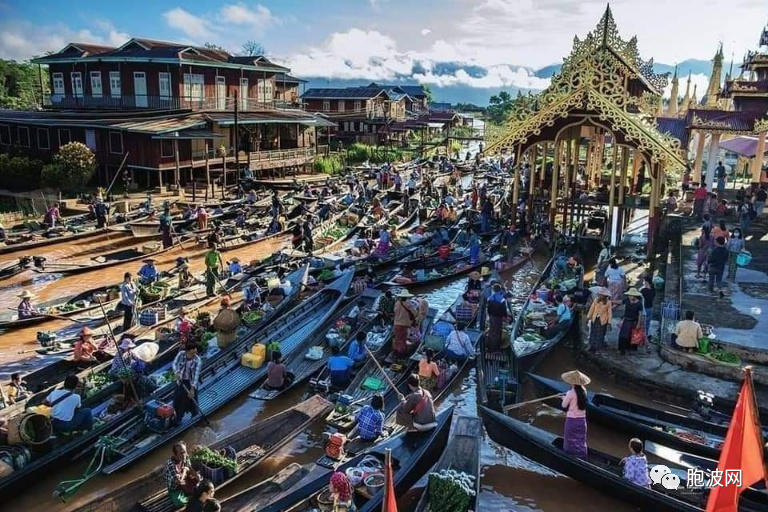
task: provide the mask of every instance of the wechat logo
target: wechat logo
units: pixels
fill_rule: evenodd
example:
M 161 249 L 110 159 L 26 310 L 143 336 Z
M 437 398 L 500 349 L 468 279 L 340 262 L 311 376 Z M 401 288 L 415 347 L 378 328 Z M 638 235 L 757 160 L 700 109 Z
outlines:
M 666 490 L 677 490 L 681 482 L 679 477 L 671 472 L 671 471 L 666 465 L 656 465 L 650 469 L 649 474 L 651 481 L 655 484 L 661 484 Z

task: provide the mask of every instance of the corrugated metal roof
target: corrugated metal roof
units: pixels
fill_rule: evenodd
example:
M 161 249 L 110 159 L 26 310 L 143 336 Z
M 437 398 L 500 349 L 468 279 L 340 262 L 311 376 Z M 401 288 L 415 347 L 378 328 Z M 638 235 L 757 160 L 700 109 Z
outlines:
M 293 76 L 286 73 L 279 73 L 275 75 L 275 83 L 307 83 L 308 81 Z
M 686 117 L 686 123 L 688 128 L 694 128 L 740 132 L 752 132 L 756 121 L 765 116 L 761 112 L 739 111 L 735 112 L 731 111 L 694 109 L 689 111 Z
M 659 132 L 667 134 L 679 140 L 681 144 L 681 147 L 687 147 L 690 139 L 690 131 L 688 130 L 686 120 L 683 118 L 657 118 L 657 128 Z
M 309 89 L 302 95 L 302 99 L 368 99 L 373 98 L 381 94 L 384 90 L 380 88 L 362 87 L 348 87 L 346 88 L 313 88 Z
M 206 125 L 206 119 L 201 115 L 197 114 L 192 116 L 180 117 L 175 117 L 160 119 L 126 121 L 110 125 L 112 129 L 116 129 L 139 133 L 145 133 L 162 134 Z
M 152 139 L 179 140 L 194 140 L 218 138 L 226 138 L 224 135 L 204 129 L 189 129 L 176 132 L 172 132 L 153 136 Z

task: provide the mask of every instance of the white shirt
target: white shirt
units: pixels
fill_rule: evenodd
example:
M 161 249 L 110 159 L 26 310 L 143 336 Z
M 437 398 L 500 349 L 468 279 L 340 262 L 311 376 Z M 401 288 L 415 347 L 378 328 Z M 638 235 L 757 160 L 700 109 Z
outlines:
M 350 312 L 348 315 L 348 318 L 353 319 L 353 318 L 357 318 L 360 312 L 360 310 L 359 306 L 355 306 Z
M 81 397 L 75 393 L 64 389 L 56 389 L 45 399 L 49 402 L 52 403 L 61 397 L 67 394 L 71 394 L 54 405 L 53 406 L 51 412 L 51 418 L 66 422 L 70 421 L 74 416 L 76 410 L 81 404 Z
M 472 346 L 469 336 L 464 332 L 455 330 L 447 336 L 445 349 L 455 354 L 460 355 L 469 356 L 474 354 L 474 349 Z
M 624 280 L 625 274 L 621 267 L 615 268 L 615 269 L 609 266 L 605 272 L 605 276 L 608 282 L 619 282 Z

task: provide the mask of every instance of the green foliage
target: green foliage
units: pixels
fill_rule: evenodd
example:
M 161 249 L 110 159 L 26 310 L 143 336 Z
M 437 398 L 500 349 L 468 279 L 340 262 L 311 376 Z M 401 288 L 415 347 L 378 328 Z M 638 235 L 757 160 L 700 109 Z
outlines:
M 420 84 L 426 96 L 427 102 L 429 104 L 433 103 L 434 99 L 434 95 L 431 87 L 427 84 Z
M 511 112 L 514 105 L 514 101 L 511 95 L 507 91 L 502 91 L 497 95 L 493 95 L 489 100 L 489 105 L 486 111 L 491 122 L 499 124 L 503 123 L 507 118 Z
M 15 109 L 33 109 L 40 106 L 40 73 L 37 66 L 28 62 L 20 62 L 0 59 L 0 108 Z M 48 75 L 43 69 L 43 86 L 47 89 Z
M 331 175 L 335 175 L 341 173 L 344 168 L 342 155 L 336 154 L 332 154 L 328 156 L 320 156 L 315 159 L 314 166 L 315 171 Z
M 66 190 L 81 190 L 94 176 L 96 169 L 96 161 L 95 156 L 85 144 L 78 142 L 70 142 L 60 148 L 59 153 L 54 156 L 53 162 L 43 168 L 42 179 L 44 184 Z
M 348 164 L 362 163 L 366 161 L 373 163 L 383 163 L 401 161 L 403 158 L 403 151 L 396 148 L 390 148 L 382 146 L 372 146 L 359 143 L 355 143 L 346 150 L 346 156 Z
M 26 157 L 12 157 L 7 154 L 0 154 L 0 188 L 16 191 L 21 191 L 39 188 L 40 184 L 41 170 L 43 167 L 43 162 L 39 160 L 32 160 Z
M 212 469 L 223 468 L 228 469 L 231 473 L 235 473 L 237 470 L 237 462 L 216 452 L 205 446 L 196 446 L 190 455 L 190 461 L 202 464 Z

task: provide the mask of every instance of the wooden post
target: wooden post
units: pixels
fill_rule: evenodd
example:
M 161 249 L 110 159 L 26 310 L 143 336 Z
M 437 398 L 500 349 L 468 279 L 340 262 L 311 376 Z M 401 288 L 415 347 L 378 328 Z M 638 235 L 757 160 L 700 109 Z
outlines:
M 177 188 L 177 194 L 180 194 L 180 160 L 178 144 L 178 139 L 174 139 L 174 146 L 175 166 L 175 170 L 174 175 L 175 185 Z
M 211 188 L 210 165 L 209 154 L 209 148 L 207 144 L 205 146 L 205 161 L 206 183 L 206 201 L 209 192 Z
M 614 209 L 616 196 L 615 192 L 617 159 L 618 155 L 618 146 L 616 142 L 615 135 L 612 139 L 613 152 L 612 159 L 611 172 L 609 190 L 609 206 L 608 229 L 612 229 L 614 214 Z
M 649 170 L 652 183 L 650 198 L 649 209 L 648 234 L 648 244 L 646 250 L 647 259 L 653 260 L 653 256 L 655 256 L 655 250 L 654 250 L 657 227 L 658 227 L 658 192 L 660 180 L 659 179 L 659 163 L 652 162 Z
M 553 169 L 550 187 L 550 224 L 554 227 L 556 215 L 557 199 L 557 191 L 561 161 L 562 145 L 562 140 L 557 140 L 555 143 L 555 148 L 553 162 Z
M 572 139 L 568 138 L 566 141 L 566 151 L 563 182 L 563 232 L 571 236 L 572 232 L 568 224 L 570 202 L 569 198 L 571 169 L 570 169 L 572 158 Z
M 701 183 L 703 156 L 706 137 L 706 133 L 698 130 L 697 135 L 697 141 L 696 154 L 693 172 L 691 180 L 692 182 Z
M 758 135 L 758 139 L 755 158 L 753 160 L 751 166 L 752 183 L 758 185 L 762 182 L 762 164 L 766 148 L 766 137 L 768 136 L 768 132 L 763 132 Z
M 627 176 L 629 161 L 629 150 L 626 146 L 621 148 L 620 179 L 620 183 L 618 203 L 619 207 L 619 220 L 618 224 L 620 228 L 619 238 L 621 234 L 625 221 L 625 192 L 627 181 Z
M 543 183 L 545 178 L 546 168 L 546 161 L 548 156 L 549 144 L 544 142 L 543 147 L 542 159 L 540 171 L 540 182 Z
M 222 199 L 226 199 L 225 198 L 227 183 L 227 166 L 226 159 L 227 157 L 225 153 L 222 157 L 222 162 L 223 166 L 222 171 L 222 183 L 221 187 Z
M 513 202 L 511 210 L 511 219 L 515 224 L 517 221 L 517 215 L 519 196 L 521 169 L 522 161 L 521 163 L 522 144 L 518 144 L 517 147 L 516 158 L 514 170 L 513 185 Z
M 529 185 L 528 196 L 526 204 L 527 205 L 526 209 L 527 213 L 528 221 L 527 225 L 530 226 L 533 220 L 534 195 L 536 176 L 537 175 L 536 168 L 536 160 L 539 153 L 540 144 L 536 144 L 533 148 L 533 155 L 530 167 L 529 176 Z

